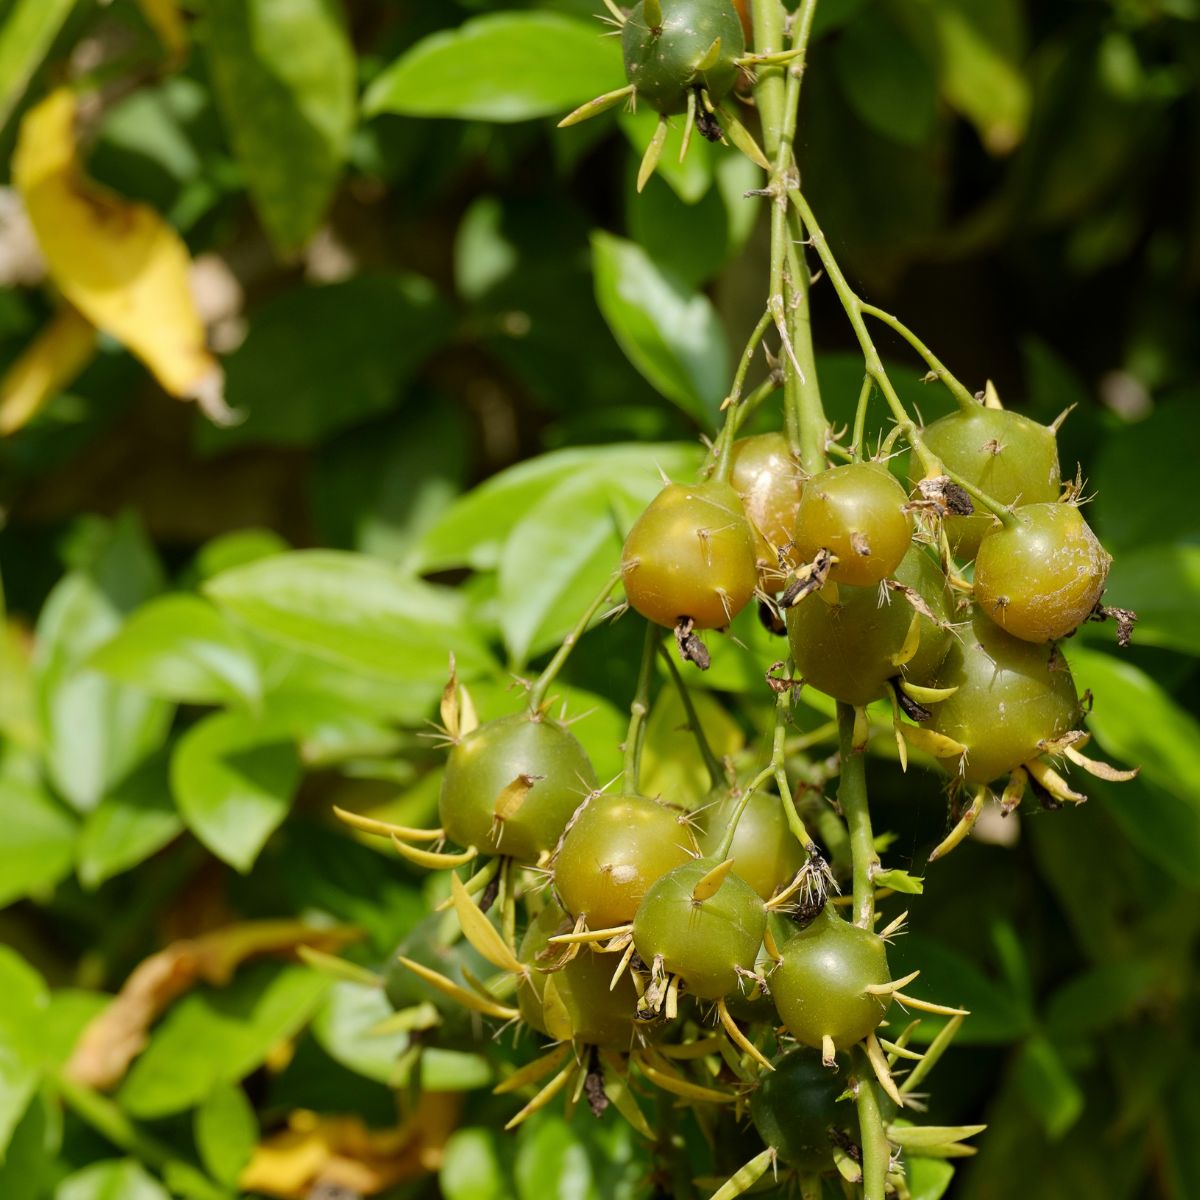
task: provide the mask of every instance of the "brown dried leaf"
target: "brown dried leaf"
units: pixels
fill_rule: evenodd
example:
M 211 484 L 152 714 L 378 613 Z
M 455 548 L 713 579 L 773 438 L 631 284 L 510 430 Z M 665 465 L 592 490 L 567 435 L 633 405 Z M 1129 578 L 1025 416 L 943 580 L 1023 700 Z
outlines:
M 240 923 L 193 938 L 176 941 L 144 960 L 131 974 L 111 1003 L 85 1027 L 63 1071 L 69 1079 L 103 1091 L 112 1088 L 121 1080 L 132 1061 L 146 1044 L 150 1027 L 177 997 L 201 981 L 219 987 L 228 983 L 239 963 L 258 955 L 288 953 L 303 945 L 332 952 L 362 936 L 360 930 L 344 926 L 319 929 L 297 921 L 278 920 Z

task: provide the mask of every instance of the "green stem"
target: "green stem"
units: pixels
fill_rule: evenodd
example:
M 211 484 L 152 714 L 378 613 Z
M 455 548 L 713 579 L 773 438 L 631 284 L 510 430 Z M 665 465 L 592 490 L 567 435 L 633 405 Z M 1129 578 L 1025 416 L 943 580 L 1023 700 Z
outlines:
M 856 1099 L 862 1148 L 863 1200 L 884 1200 L 887 1174 L 890 1161 L 890 1150 L 870 1064 L 860 1047 L 857 1056 L 858 1077 Z
M 539 710 L 552 683 L 567 660 L 570 654 L 594 617 L 608 599 L 618 582 L 618 577 L 613 577 L 607 582 L 602 590 L 585 610 L 573 629 L 566 636 L 552 659 L 547 665 L 530 690 L 528 704 L 529 711 L 535 713 Z
M 980 408 L 979 402 L 913 331 L 893 315 L 869 303 L 860 302 L 863 313 L 874 317 L 890 327 L 907 341 L 927 363 L 931 370 L 952 394 L 961 409 L 968 411 Z
M 653 622 L 647 621 L 642 655 L 635 694 L 630 709 L 630 719 L 624 744 L 623 789 L 626 794 L 638 794 L 642 745 L 644 740 L 645 721 L 649 708 L 649 699 L 654 659 L 661 631 Z
M 839 702 L 837 706 L 840 758 L 838 800 L 848 827 L 852 861 L 853 905 L 856 925 L 872 930 L 874 921 L 874 887 L 871 873 L 878 860 L 875 851 L 867 795 L 864 753 L 854 747 L 855 710 L 852 706 Z
M 227 1200 L 228 1192 L 206 1176 L 200 1169 L 179 1156 L 167 1145 L 143 1131 L 129 1119 L 120 1107 L 109 1098 L 73 1080 L 61 1076 L 55 1080 L 55 1086 L 62 1098 L 81 1120 L 114 1145 L 161 1174 L 169 1172 L 177 1183 L 186 1185 L 188 1194 L 199 1200 Z
M 658 648 L 661 656 L 666 663 L 675 685 L 688 720 L 688 724 L 710 777 L 710 784 L 714 789 L 725 783 L 725 771 L 720 761 L 713 751 L 702 726 L 690 692 L 677 665 L 665 645 L 660 642 Z
M 857 458 L 861 458 L 865 429 L 865 422 L 870 397 L 875 385 L 873 379 L 869 374 L 865 374 L 857 403 L 850 451 Z
M 761 119 L 765 152 L 770 159 L 777 153 L 784 119 L 784 71 L 780 65 L 768 65 L 758 70 L 755 88 L 755 102 Z M 755 55 L 775 56 L 783 52 L 784 10 L 780 0 L 751 0 L 751 7 Z

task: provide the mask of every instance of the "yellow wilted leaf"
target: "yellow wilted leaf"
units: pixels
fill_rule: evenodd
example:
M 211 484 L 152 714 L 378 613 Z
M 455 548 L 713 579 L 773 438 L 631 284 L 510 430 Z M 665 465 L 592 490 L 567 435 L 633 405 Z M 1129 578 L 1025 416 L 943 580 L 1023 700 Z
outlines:
M 68 386 L 92 359 L 96 348 L 95 329 L 77 310 L 66 304 L 47 324 L 0 380 L 0 435 L 8 435 L 20 429 L 59 391 Z
M 63 1073 L 69 1078 L 97 1089 L 110 1089 L 123 1077 L 131 1061 L 145 1047 L 150 1026 L 177 997 L 200 981 L 219 986 L 228 982 L 237 966 L 251 956 L 292 951 L 300 944 L 333 950 L 361 936 L 358 930 L 344 926 L 319 929 L 297 921 L 273 920 L 238 924 L 194 938 L 176 941 L 142 961 L 134 970 L 111 1003 L 84 1028 Z
M 425 1092 L 415 1115 L 395 1129 L 369 1130 L 358 1116 L 325 1116 L 301 1109 L 290 1114 L 287 1129 L 263 1139 L 239 1179 L 239 1189 L 299 1200 L 324 1190 L 342 1190 L 361 1196 L 377 1194 L 402 1181 L 439 1169 L 444 1145 L 457 1123 L 462 1098 L 458 1093 Z
M 63 294 L 92 324 L 113 336 L 144 362 L 169 394 L 197 400 L 212 419 L 228 422 L 233 416 L 223 401 L 223 372 L 206 347 L 205 332 L 188 285 L 189 256 L 183 241 L 153 208 L 127 200 L 84 176 L 74 131 L 78 103 L 71 89 L 60 88 L 30 110 L 22 120 L 11 170 L 52 279 Z

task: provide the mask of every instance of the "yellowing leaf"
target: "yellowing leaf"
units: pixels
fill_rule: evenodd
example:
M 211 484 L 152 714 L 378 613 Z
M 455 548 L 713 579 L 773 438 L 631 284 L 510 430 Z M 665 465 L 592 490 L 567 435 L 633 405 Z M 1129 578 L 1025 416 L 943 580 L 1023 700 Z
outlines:
M 223 372 L 207 349 L 204 329 L 189 288 L 190 259 L 183 241 L 153 208 L 129 201 L 84 176 L 75 135 L 77 100 L 71 90 L 61 87 L 28 112 L 22 120 L 12 165 L 13 182 L 21 195 L 50 275 L 62 293 L 92 324 L 113 336 L 144 362 L 169 394 L 197 400 L 212 419 L 228 421 L 233 416 L 223 401 Z
M 290 952 L 301 944 L 333 950 L 360 936 L 357 930 L 343 926 L 318 929 L 295 920 L 270 920 L 238 924 L 194 938 L 176 941 L 142 961 L 134 970 L 111 1003 L 84 1028 L 63 1071 L 68 1078 L 96 1089 L 110 1089 L 123 1077 L 131 1061 L 145 1047 L 150 1026 L 177 997 L 201 981 L 220 987 L 228 982 L 237 966 L 245 959 L 267 953 Z
M 345 1192 L 362 1196 L 377 1194 L 403 1181 L 439 1169 L 446 1139 L 456 1126 L 462 1097 L 457 1093 L 425 1092 L 415 1115 L 395 1129 L 370 1130 L 358 1116 L 325 1116 L 301 1109 L 290 1114 L 288 1128 L 263 1140 L 239 1178 L 239 1189 L 299 1200 L 320 1192 Z
M 61 308 L 8 370 L 0 382 L 0 435 L 8 435 L 18 430 L 37 414 L 47 401 L 63 388 L 69 385 L 91 360 L 97 347 L 94 327 L 76 310 L 68 305 Z

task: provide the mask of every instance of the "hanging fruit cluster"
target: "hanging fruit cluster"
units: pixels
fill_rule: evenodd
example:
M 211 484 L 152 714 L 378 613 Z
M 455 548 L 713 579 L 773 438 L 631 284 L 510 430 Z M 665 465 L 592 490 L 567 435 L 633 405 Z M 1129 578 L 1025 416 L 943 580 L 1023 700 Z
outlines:
M 643 0 L 627 13 L 608 4 L 620 28 L 628 85 L 580 108 L 564 125 L 623 101 L 646 103 L 662 115 L 640 181 L 656 166 L 670 116 L 714 139 L 727 137 L 769 171 L 773 250 L 767 298 L 725 403 L 725 421 L 699 480 L 669 482 L 632 525 L 613 576 L 534 684 L 523 712 L 479 725 L 469 695 L 451 672 L 441 709 L 449 747 L 437 829 L 407 829 L 341 812 L 357 828 L 388 837 L 409 862 L 451 872 L 449 900 L 466 943 L 449 949 L 423 927 L 397 955 L 387 988 L 398 1008 L 430 1002 L 447 1037 L 464 1011 L 526 1027 L 551 1047 L 503 1081 L 498 1092 L 532 1092 L 509 1126 L 556 1099 L 616 1110 L 648 1139 L 657 1136 L 643 1108 L 656 1091 L 690 1104 L 714 1145 L 756 1132 L 761 1147 L 714 1189 L 714 1200 L 730 1200 L 774 1170 L 814 1198 L 830 1176 L 867 1200 L 907 1195 L 906 1163 L 916 1155 L 957 1156 L 980 1127 L 921 1127 L 906 1119 L 923 1108 L 918 1088 L 968 1014 L 909 991 L 918 973 L 894 979 L 886 953 L 906 914 L 882 923 L 875 902 L 904 872 L 881 867 L 870 819 L 863 760 L 875 701 L 889 706 L 901 767 L 912 750 L 945 772 L 951 817 L 932 862 L 966 838 L 990 797 L 1008 814 L 1027 798 L 1048 808 L 1085 799 L 1064 775 L 1064 761 L 1111 780 L 1125 775 L 1083 756 L 1085 707 L 1058 643 L 1085 621 L 1115 617 L 1124 644 L 1133 616 L 1101 604 L 1110 559 L 1081 515 L 1081 483 L 1061 478 L 1056 431 L 1003 408 L 992 387 L 972 395 L 907 326 L 857 297 L 842 273 L 798 184 L 791 144 L 813 2 L 801 6 L 782 45 L 782 8 L 765 3 L 756 53 L 746 54 L 741 18 L 729 0 Z M 578 639 L 611 603 L 644 617 L 647 637 L 618 781 L 600 787 L 584 748 L 551 712 L 553 682 Z M 685 663 L 705 670 L 737 613 L 753 603 L 788 648 L 762 667 L 775 721 L 758 770 L 743 779 L 713 755 L 689 697 Z M 804 244 L 811 245 L 863 348 L 864 378 L 852 432 L 829 428 L 811 367 Z M 796 801 L 816 784 L 798 772 L 791 706 L 804 686 L 837 702 L 836 817 L 851 854 L 846 880 L 838 880 Z M 703 806 L 641 791 L 640 757 L 649 698 L 660 657 L 679 692 L 712 786 Z M 908 341 L 955 400 L 957 412 L 920 428 L 890 384 L 865 320 L 881 320 Z M 771 73 L 787 82 L 772 100 L 758 92 L 765 152 L 734 115 L 729 97 Z M 748 413 L 782 391 L 781 432 L 739 438 Z M 780 341 L 762 385 L 743 397 L 746 372 L 772 330 Z M 946 1019 L 923 1053 L 911 1048 L 910 1008 Z M 870 404 L 878 392 L 892 419 L 868 454 Z

